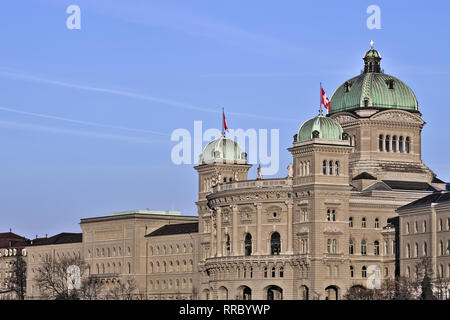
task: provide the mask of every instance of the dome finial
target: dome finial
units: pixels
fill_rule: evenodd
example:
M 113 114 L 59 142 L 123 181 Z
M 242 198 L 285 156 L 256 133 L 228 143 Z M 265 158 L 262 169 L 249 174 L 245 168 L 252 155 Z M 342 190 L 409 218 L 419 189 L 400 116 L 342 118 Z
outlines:
M 374 41 L 372 40 L 370 40 L 371 49 L 375 48 L 374 47 Z

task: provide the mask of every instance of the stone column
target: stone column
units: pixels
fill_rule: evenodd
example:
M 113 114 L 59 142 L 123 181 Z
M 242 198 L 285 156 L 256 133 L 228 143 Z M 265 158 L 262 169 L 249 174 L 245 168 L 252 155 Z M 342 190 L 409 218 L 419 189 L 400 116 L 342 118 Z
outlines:
M 235 206 L 231 206 L 232 212 L 232 254 L 233 256 L 237 256 L 241 253 L 239 253 L 238 241 L 239 237 L 238 232 L 238 210 L 237 206 L 233 205 Z
M 256 246 L 255 254 L 261 254 L 263 253 L 263 249 L 261 248 L 262 244 L 261 236 L 262 232 L 261 224 L 262 220 L 262 204 L 260 203 L 254 203 L 255 206 L 257 210 L 256 211 L 256 235 L 255 240 L 256 238 L 256 243 L 255 248 Z
M 217 225 L 216 224 L 216 214 L 212 209 L 211 211 L 211 215 L 210 223 L 211 221 L 210 230 L 211 235 L 210 239 L 211 257 L 215 257 L 217 253 L 216 248 L 216 233 L 217 235 L 216 229 Z
M 287 211 L 287 246 L 286 253 L 291 254 L 293 253 L 293 201 L 286 201 Z
M 217 214 L 216 216 L 217 232 L 217 244 L 216 242 L 217 248 L 217 256 L 222 256 L 223 245 L 222 240 L 222 211 L 220 207 L 219 206 L 216 210 Z

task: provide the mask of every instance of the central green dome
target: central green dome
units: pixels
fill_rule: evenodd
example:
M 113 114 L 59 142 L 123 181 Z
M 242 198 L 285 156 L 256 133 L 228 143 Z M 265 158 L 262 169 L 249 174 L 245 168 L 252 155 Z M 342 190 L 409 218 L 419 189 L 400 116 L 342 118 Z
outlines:
M 335 120 L 331 118 L 320 115 L 310 119 L 303 123 L 298 132 L 296 140 L 297 142 L 301 142 L 308 141 L 313 139 L 334 140 L 342 140 L 342 136 L 343 130 L 339 123 Z
M 333 94 L 330 100 L 330 109 L 329 114 L 339 112 L 365 108 L 384 109 L 400 109 L 414 112 L 418 110 L 418 103 L 414 92 L 402 81 L 392 76 L 382 72 L 380 64 L 381 56 L 377 50 L 372 48 L 366 52 L 363 59 L 365 64 L 363 73 L 344 82 Z

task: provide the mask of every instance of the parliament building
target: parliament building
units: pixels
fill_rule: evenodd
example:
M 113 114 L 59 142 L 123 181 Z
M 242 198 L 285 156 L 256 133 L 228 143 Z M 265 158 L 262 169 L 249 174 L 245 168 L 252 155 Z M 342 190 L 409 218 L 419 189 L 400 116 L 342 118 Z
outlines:
M 345 81 L 335 91 L 330 100 L 330 109 L 327 115 L 320 114 L 305 121 L 293 135 L 292 146 L 288 149 L 293 159 L 285 178 L 248 177 L 250 167 L 246 154 L 237 143 L 223 135 L 206 146 L 195 169 L 198 175 L 198 216 L 183 216 L 176 212 L 133 211 L 80 220 L 81 234 L 63 233 L 53 237 L 32 240 L 25 248 L 28 265 L 27 298 L 40 298 L 39 289 L 32 280 L 40 263 L 46 256 L 81 255 L 89 266 L 89 276 L 107 283 L 130 277 L 135 279 L 140 293 L 148 299 L 221 299 L 225 300 L 276 299 L 342 299 L 348 289 L 354 286 L 367 287 L 373 279 L 392 279 L 397 276 L 414 277 L 414 264 L 423 257 L 431 257 L 434 275 L 449 279 L 450 275 L 450 198 L 445 185 L 421 159 L 421 133 L 424 125 L 415 94 L 404 82 L 382 71 L 380 53 L 372 47 L 364 54 L 364 68 L 361 74 Z

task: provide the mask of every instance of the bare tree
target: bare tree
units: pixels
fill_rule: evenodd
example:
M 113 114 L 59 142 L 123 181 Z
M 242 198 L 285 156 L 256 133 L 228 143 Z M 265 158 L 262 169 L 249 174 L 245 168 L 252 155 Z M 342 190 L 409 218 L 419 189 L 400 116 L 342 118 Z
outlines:
M 43 297 L 48 299 L 67 300 L 92 299 L 98 299 L 102 286 L 100 282 L 95 281 L 86 275 L 87 265 L 82 258 L 76 257 L 65 257 L 54 259 L 48 256 L 37 270 L 35 281 Z M 74 275 L 71 271 L 76 270 Z
M 129 278 L 118 282 L 111 287 L 109 289 L 105 297 L 106 299 L 111 300 L 135 300 L 142 299 L 141 295 L 137 291 L 137 286 L 135 281 L 133 278 Z
M 24 300 L 26 292 L 26 280 L 27 266 L 25 260 L 20 256 L 16 256 L 16 258 L 12 265 L 12 269 L 11 276 L 6 278 L 5 283 L 6 288 L 11 291 L 15 293 L 18 300 Z

